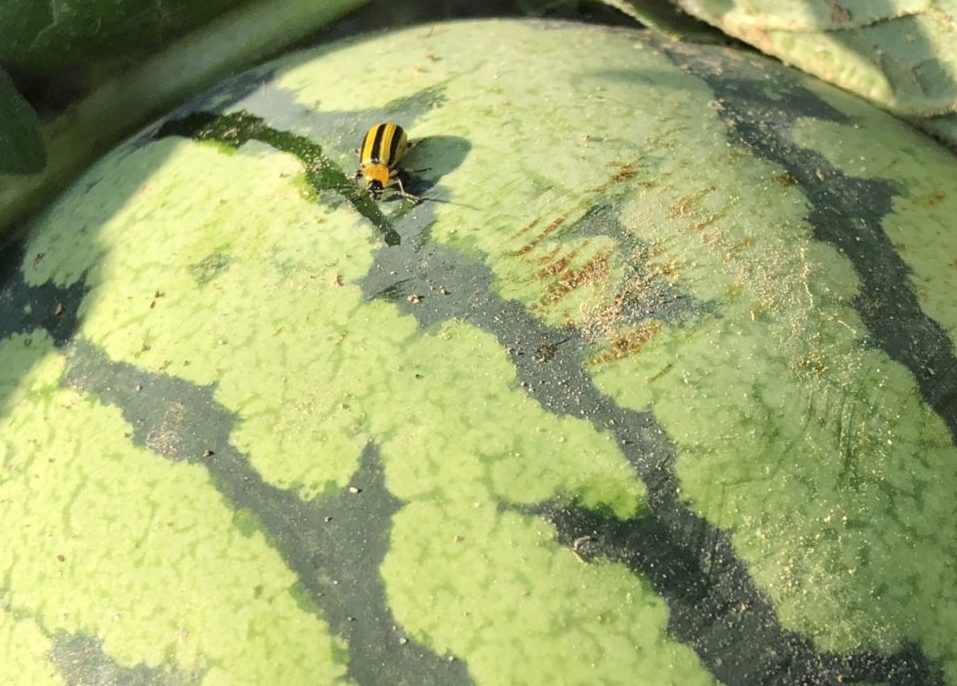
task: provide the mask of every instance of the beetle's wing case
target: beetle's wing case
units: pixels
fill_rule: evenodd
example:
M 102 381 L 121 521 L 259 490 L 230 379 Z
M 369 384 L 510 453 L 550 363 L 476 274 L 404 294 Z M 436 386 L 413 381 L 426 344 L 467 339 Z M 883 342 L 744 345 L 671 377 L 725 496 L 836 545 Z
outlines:
M 380 123 L 372 126 L 366 133 L 359 151 L 360 165 L 356 175 L 356 180 L 362 180 L 375 196 L 383 189 L 398 184 L 400 196 L 418 201 L 416 197 L 406 192 L 400 174 L 399 164 L 409 148 L 408 138 L 402 127 L 394 123 Z
M 369 129 L 364 138 L 360 150 L 360 165 L 383 164 L 391 169 L 396 167 L 408 148 L 408 142 L 406 134 L 400 126 L 394 123 L 375 124 Z
M 364 166 L 378 161 L 375 152 L 375 142 L 380 130 L 383 125 L 377 124 L 369 128 L 364 137 L 361 145 L 359 149 L 359 156 L 360 166 Z
M 408 140 L 405 132 L 399 125 L 394 125 L 394 130 L 390 147 L 389 168 L 395 168 L 404 156 L 408 148 Z

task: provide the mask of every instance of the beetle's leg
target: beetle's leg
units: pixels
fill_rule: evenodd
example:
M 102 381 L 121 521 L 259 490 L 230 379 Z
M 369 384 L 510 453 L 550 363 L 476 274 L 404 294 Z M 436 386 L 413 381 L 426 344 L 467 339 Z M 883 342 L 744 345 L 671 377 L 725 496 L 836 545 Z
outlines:
M 404 186 L 402 182 L 401 177 L 397 175 L 395 178 L 395 180 L 399 188 L 399 193 L 402 197 L 415 203 L 422 201 L 420 197 L 413 195 L 404 190 Z

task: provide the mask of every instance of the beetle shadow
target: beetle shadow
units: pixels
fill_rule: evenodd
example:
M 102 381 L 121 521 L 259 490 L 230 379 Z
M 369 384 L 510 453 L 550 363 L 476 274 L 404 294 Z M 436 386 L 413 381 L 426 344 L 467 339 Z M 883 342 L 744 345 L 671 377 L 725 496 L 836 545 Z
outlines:
M 413 141 L 413 146 L 402 161 L 403 175 L 403 184 L 408 192 L 425 200 L 444 202 L 451 202 L 448 190 L 441 185 L 441 181 L 446 175 L 459 167 L 465 159 L 471 149 L 471 145 L 466 139 L 456 136 L 436 135 L 421 138 Z

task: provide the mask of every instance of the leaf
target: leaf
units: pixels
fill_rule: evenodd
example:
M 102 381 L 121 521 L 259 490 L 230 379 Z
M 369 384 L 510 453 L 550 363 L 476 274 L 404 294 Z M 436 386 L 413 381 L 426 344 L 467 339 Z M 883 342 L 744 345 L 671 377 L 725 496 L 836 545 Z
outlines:
M 600 0 L 606 4 L 635 19 L 647 27 L 670 38 L 702 43 L 711 43 L 720 42 L 720 35 L 703 22 L 690 16 L 674 6 L 666 0 Z
M 877 2 L 870 0 L 804 0 L 785 2 L 778 0 L 750 0 L 746 2 L 735 2 L 727 0 L 686 0 L 678 3 L 688 11 L 703 18 L 707 16 L 720 17 L 721 23 L 731 26 L 808 32 L 860 27 L 880 21 L 916 14 L 927 10 L 933 4 L 933 0 L 895 0 L 891 2 Z
M 245 3 L 169 46 L 106 83 L 45 127 L 49 161 L 42 173 L 32 176 L 4 176 L 0 170 L 0 240 L 7 230 L 62 189 L 85 167 L 122 138 L 161 114 L 230 74 L 250 68 L 364 4 L 370 0 L 324 0 L 320 2 L 296 0 L 258 0 Z
M 518 6 L 520 11 L 524 14 L 531 16 L 543 16 L 551 12 L 558 12 L 563 10 L 570 11 L 576 10 L 581 3 L 581 0 L 518 0 Z
M 913 120 L 916 125 L 922 128 L 932 135 L 957 152 L 957 114 L 952 113 L 935 117 L 922 119 L 920 118 Z
M 228 8 L 248 2 L 248 0 L 207 0 L 200 2 L 185 0 L 3 0 L 0 4 L 0 59 L 34 71 L 46 72 L 66 66 L 85 64 L 127 53 L 154 50 L 190 29 L 207 22 Z
M 18 93 L 8 75 L 0 68 L 0 173 L 15 174 L 32 174 L 42 171 L 46 163 L 46 154 L 37 116 L 25 99 Z
M 868 0 L 809 0 L 786 3 L 767 0 L 675 0 L 681 8 L 732 35 L 803 70 L 864 97 L 900 115 L 927 117 L 957 111 L 957 0 L 890 0 L 878 3 Z

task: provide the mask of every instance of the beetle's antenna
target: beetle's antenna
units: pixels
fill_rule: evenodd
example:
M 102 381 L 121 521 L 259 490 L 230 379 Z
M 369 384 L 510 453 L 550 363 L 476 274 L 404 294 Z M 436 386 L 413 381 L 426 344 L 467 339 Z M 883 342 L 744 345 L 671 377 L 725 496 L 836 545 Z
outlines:
M 449 200 L 432 197 L 423 196 L 418 199 L 421 201 L 429 201 L 433 202 L 446 204 L 450 204 L 474 210 L 478 210 L 478 208 L 474 206 L 467 204 Z

